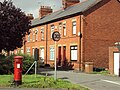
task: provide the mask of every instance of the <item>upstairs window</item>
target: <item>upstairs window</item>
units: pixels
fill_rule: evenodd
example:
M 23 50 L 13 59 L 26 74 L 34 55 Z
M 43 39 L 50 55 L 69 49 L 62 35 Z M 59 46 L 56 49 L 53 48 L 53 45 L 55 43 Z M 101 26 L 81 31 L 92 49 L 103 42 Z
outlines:
M 38 30 L 36 28 L 35 33 L 35 41 L 39 40 L 38 39 Z
M 76 25 L 76 21 L 75 21 L 73 22 L 72 23 L 72 34 L 75 35 L 77 30 Z
M 62 31 L 62 23 L 59 23 L 59 31 L 61 37 Z
M 41 40 L 44 40 L 44 28 L 41 28 Z
M 30 34 L 26 37 L 28 37 L 27 40 L 29 43 L 30 41 Z
M 66 23 L 64 23 L 63 26 L 63 36 L 66 36 Z
M 33 30 L 32 35 L 32 40 L 34 43 L 35 39 L 35 34 Z
M 52 35 L 54 31 L 54 25 L 51 25 L 51 37 L 52 39 Z

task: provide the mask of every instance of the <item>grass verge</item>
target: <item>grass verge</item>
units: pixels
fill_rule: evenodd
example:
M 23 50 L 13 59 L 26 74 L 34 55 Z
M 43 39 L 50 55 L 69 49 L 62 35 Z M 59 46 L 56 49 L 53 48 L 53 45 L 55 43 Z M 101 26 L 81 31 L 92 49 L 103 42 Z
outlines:
M 92 74 L 98 74 L 105 75 L 109 75 L 109 71 L 107 70 L 103 70 L 105 71 L 95 72 L 97 71 L 92 72 Z
M 51 77 L 46 77 L 39 75 L 37 75 L 36 79 L 34 75 L 27 75 L 22 78 L 22 83 L 23 81 L 22 85 L 19 86 L 19 88 L 67 88 L 75 90 L 89 90 L 89 89 L 82 87 L 80 85 L 69 83 L 71 82 L 60 79 L 57 79 L 57 81 L 53 80 L 55 79 Z M 12 87 L 10 82 L 13 81 L 13 76 L 11 75 L 0 75 L 0 87 Z

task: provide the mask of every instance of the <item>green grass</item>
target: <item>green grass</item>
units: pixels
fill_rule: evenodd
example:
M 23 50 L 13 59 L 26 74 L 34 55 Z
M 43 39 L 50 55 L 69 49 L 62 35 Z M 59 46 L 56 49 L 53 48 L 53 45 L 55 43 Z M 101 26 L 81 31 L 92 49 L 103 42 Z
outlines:
M 105 75 L 109 75 L 109 71 L 107 70 L 103 70 L 105 71 L 95 72 L 95 71 L 91 73 L 94 74 L 98 74 Z
M 14 80 L 13 79 L 13 76 L 11 75 L 0 75 L 0 87 L 10 87 L 10 81 Z
M 89 90 L 89 89 L 82 87 L 79 85 L 70 83 L 69 81 L 65 81 L 60 79 L 57 79 L 57 81 L 53 80 L 55 79 L 51 77 L 45 77 L 38 75 L 37 75 L 36 79 L 34 75 L 25 75 L 27 76 L 23 76 L 22 81 L 22 85 L 19 86 L 19 88 L 69 88 L 75 90 Z M 10 87 L 11 86 L 12 87 L 10 83 L 11 80 L 13 80 L 13 76 L 11 75 L 0 75 L 0 87 Z

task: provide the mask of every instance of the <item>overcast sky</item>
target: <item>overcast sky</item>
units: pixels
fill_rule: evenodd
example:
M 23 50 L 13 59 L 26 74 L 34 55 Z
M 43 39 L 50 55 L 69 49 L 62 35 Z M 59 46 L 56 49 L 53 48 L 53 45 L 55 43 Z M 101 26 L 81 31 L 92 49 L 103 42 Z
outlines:
M 59 10 L 62 6 L 62 0 L 12 0 L 14 5 L 17 7 L 23 9 L 21 10 L 27 14 L 30 13 L 32 13 L 35 18 L 37 18 L 39 15 L 39 9 L 41 5 L 44 6 L 44 5 L 51 6 L 54 11 L 55 11 Z M 0 0 L 0 2 L 3 2 L 5 0 Z

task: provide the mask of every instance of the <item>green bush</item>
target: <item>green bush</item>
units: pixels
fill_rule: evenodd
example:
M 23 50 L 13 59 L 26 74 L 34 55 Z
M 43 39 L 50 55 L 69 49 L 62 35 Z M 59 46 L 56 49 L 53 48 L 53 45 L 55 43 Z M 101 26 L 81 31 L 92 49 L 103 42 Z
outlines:
M 10 74 L 14 73 L 14 56 L 23 56 L 23 59 L 22 70 L 23 75 L 29 68 L 32 64 L 33 64 L 34 60 L 31 56 L 24 54 L 18 54 L 16 55 L 12 55 L 8 56 L 0 55 L 0 74 Z M 32 68 L 29 73 L 33 73 L 34 72 L 34 68 Z
M 13 58 L 12 60 L 13 56 L 14 55 L 12 55 L 8 57 L 4 56 L 5 55 L 0 55 L 0 74 L 9 74 L 13 73 Z
M 25 74 L 30 67 L 34 62 L 34 59 L 30 56 L 27 54 L 16 54 L 19 56 L 23 56 L 23 60 L 22 69 L 22 73 Z M 34 68 L 33 66 L 29 72 L 31 75 L 34 71 Z

